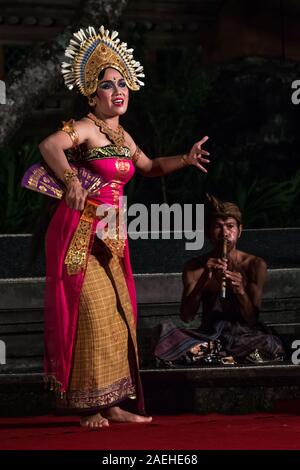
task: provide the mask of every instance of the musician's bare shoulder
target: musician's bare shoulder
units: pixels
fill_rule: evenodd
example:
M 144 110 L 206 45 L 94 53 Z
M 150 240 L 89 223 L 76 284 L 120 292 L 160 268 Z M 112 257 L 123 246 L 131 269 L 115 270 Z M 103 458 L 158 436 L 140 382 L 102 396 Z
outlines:
M 256 282 L 258 278 L 266 278 L 267 274 L 267 265 L 266 261 L 262 258 L 245 252 L 241 252 L 241 270 L 245 273 L 249 280 Z
M 267 269 L 267 265 L 266 261 L 262 258 L 258 256 L 245 252 L 239 250 L 235 250 L 238 257 L 238 263 L 243 269 L 247 271 L 260 270 L 265 270 Z

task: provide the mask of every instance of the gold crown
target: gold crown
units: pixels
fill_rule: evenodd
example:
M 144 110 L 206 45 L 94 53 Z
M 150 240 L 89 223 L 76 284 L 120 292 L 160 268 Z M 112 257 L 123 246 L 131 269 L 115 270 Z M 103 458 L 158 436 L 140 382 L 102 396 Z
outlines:
M 94 28 L 90 26 L 84 30 L 82 28 L 74 34 L 65 52 L 65 56 L 72 60 L 69 62 L 62 62 L 62 71 L 66 86 L 71 90 L 74 86 L 78 86 L 79 90 L 84 96 L 88 96 L 96 91 L 98 84 L 98 77 L 100 72 L 109 67 L 116 69 L 121 73 L 128 87 L 132 90 L 138 90 L 145 84 L 139 79 L 144 77 L 143 68 L 140 63 L 134 60 L 132 55 L 133 49 L 127 49 L 127 43 L 120 42 L 117 31 L 112 31 L 106 30 L 102 24 L 97 34 Z

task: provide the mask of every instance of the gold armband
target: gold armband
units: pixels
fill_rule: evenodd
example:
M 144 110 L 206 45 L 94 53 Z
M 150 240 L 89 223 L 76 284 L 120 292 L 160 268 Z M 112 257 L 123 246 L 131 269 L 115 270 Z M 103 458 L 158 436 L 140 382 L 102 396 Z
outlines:
M 136 163 L 140 157 L 141 153 L 141 149 L 137 146 L 136 145 L 136 149 L 133 155 L 132 156 L 132 161 L 135 165 Z
M 70 119 L 69 121 L 63 121 L 63 126 L 61 130 L 69 135 L 72 141 L 72 148 L 78 147 L 79 143 L 79 137 L 77 132 L 74 128 L 74 119 Z

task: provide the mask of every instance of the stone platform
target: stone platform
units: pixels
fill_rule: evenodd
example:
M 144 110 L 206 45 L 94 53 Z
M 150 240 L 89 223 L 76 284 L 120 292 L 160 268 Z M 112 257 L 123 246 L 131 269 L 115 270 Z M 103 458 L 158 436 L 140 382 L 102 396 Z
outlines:
M 141 362 L 141 372 L 148 410 L 152 412 L 203 412 L 216 411 L 232 413 L 273 409 L 277 400 L 282 399 L 300 398 L 300 367 L 292 364 L 275 364 L 240 366 L 208 366 L 196 368 L 154 369 L 151 355 L 153 330 L 159 323 L 167 319 L 171 319 L 180 326 L 187 326 L 179 320 L 179 309 L 182 287 L 180 271 L 152 272 L 162 262 L 162 267 L 167 267 L 166 253 L 148 247 L 148 255 L 152 260 L 150 272 L 140 271 L 135 274 L 139 315 L 138 334 Z M 19 266 L 12 258 L 11 247 L 2 236 L 2 250 L 0 256 L 3 277 L 0 281 L 0 339 L 6 343 L 6 364 L 0 364 L 0 414 L 32 414 L 46 412 L 53 408 L 53 397 L 43 389 L 42 361 L 43 349 L 43 306 L 44 276 L 25 276 L 24 266 Z M 260 318 L 263 322 L 276 328 L 290 345 L 294 339 L 300 339 L 300 277 L 299 250 L 295 251 L 291 239 L 288 245 L 284 244 L 288 253 L 278 249 L 273 258 L 273 266 L 278 266 L 270 269 L 263 300 L 263 306 Z M 178 253 L 174 252 L 170 262 L 170 266 L 187 255 L 182 252 Z M 200 324 L 200 317 L 189 326 L 196 327 Z M 19 242 L 20 246 L 29 242 L 24 236 Z M 251 252 L 258 252 L 262 242 L 261 239 L 256 250 L 252 247 Z M 132 249 L 134 259 L 142 255 Z M 282 266 L 279 257 L 286 260 L 287 267 Z M 264 248 L 266 257 L 268 243 L 265 240 Z M 261 233 L 255 236 L 257 240 L 262 237 Z M 11 256 L 3 268 L 7 256 Z M 169 246 L 168 258 L 172 251 Z M 190 253 L 187 259 L 195 255 Z M 44 274 L 42 270 L 36 274 Z

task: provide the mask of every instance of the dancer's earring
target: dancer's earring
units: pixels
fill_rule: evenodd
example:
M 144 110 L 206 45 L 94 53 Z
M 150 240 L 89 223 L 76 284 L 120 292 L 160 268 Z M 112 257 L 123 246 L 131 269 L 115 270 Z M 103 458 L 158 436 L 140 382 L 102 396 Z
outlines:
M 90 107 L 95 107 L 96 105 L 96 99 L 95 97 L 91 97 L 91 95 L 88 99 L 88 103 Z

